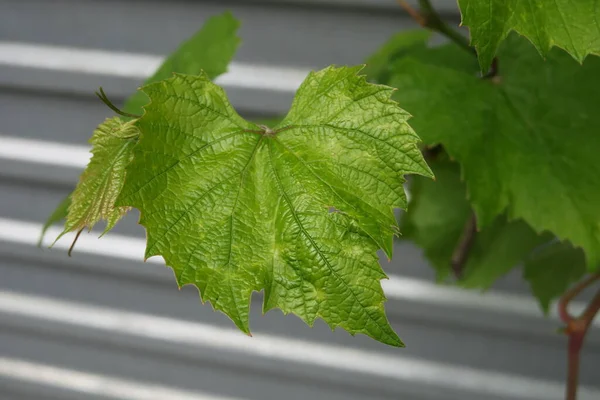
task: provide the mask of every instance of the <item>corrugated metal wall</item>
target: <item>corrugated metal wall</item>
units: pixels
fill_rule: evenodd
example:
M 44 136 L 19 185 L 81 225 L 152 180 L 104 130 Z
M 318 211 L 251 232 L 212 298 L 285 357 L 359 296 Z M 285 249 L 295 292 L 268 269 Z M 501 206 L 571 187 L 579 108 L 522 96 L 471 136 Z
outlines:
M 72 258 L 65 256 L 68 238 L 51 251 L 35 248 L 39 227 L 57 203 L 72 189 L 88 156 L 87 140 L 95 126 L 112 113 L 92 95 L 102 85 L 114 100 L 123 100 L 178 42 L 195 32 L 207 17 L 229 8 L 242 22 L 243 43 L 229 74 L 220 78 L 234 104 L 247 118 L 269 117 L 287 111 L 295 88 L 308 70 L 332 64 L 358 64 L 393 32 L 416 27 L 391 0 L 236 1 L 66 0 L 0 0 L 0 399 L 493 399 L 561 399 L 565 365 L 565 339 L 553 332 L 558 325 L 556 317 L 544 319 L 517 273 L 509 276 L 487 295 L 434 286 L 431 272 L 416 247 L 398 242 L 394 262 L 382 264 L 392 279 L 385 284 L 390 320 L 409 347 L 393 350 L 364 337 L 353 338 L 342 331 L 331 332 L 322 322 L 310 329 L 295 317 L 273 312 L 261 317 L 258 297 L 253 305 L 253 339 L 237 332 L 227 318 L 198 303 L 197 291 L 188 287 L 178 292 L 171 272 L 157 262 L 140 263 L 145 234 L 131 214 L 107 237 L 99 241 L 92 234 L 84 237 Z M 600 399 L 600 330 L 597 323 L 589 335 L 583 360 L 581 399 Z M 449 19 L 459 20 L 453 0 L 437 1 Z

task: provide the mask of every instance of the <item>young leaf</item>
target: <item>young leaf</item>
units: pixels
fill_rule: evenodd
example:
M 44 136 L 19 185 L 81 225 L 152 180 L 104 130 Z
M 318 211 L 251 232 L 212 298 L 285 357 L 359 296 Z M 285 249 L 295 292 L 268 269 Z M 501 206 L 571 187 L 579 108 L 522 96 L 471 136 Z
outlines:
M 72 194 L 70 194 L 62 200 L 57 206 L 53 212 L 48 218 L 42 228 L 38 242 L 38 248 L 42 245 L 43 240 L 48 230 L 52 225 L 61 221 L 67 218 L 68 213 L 68 209 L 71 203 L 71 198 Z
M 465 52 L 453 45 L 427 51 L 426 56 L 413 55 L 397 62 L 392 85 L 399 88 L 398 95 L 401 105 L 415 114 L 413 124 L 427 144 L 442 143 L 449 154 L 461 164 L 471 203 L 476 213 L 479 227 L 489 226 L 497 216 L 507 213 L 510 219 L 523 219 L 539 232 L 547 230 L 585 250 L 590 270 L 598 267 L 600 259 L 600 165 L 597 161 L 600 147 L 600 115 L 597 111 L 600 104 L 600 58 L 590 57 L 581 67 L 560 50 L 550 51 L 547 61 L 542 60 L 528 42 L 513 35 L 500 51 L 501 67 L 499 77 L 483 80 L 476 77 L 476 71 L 445 66 L 452 47 L 456 58 L 462 57 Z
M 239 45 L 240 39 L 236 33 L 240 23 L 229 12 L 209 18 L 200 30 L 187 40 L 182 43 L 177 50 L 170 55 L 153 75 L 144 82 L 147 84 L 169 78 L 174 73 L 197 74 L 203 71 L 212 79 L 226 72 L 227 68 Z M 130 113 L 138 115 L 142 114 L 142 107 L 149 101 L 142 91 L 137 91 L 125 102 L 124 111 Z
M 411 240 L 424 249 L 425 255 L 436 269 L 439 280 L 443 280 L 449 276 L 452 271 L 451 264 L 453 254 L 461 238 L 464 227 L 473 212 L 466 198 L 466 188 L 460 179 L 459 166 L 448 161 L 437 161 L 430 164 L 436 177 L 436 182 L 415 176 L 411 183 L 411 198 L 408 208 L 409 212 L 403 215 L 401 222 L 402 238 Z M 538 246 L 552 240 L 552 235 L 547 234 L 539 235 L 523 221 L 507 221 L 506 216 L 499 216 L 491 224 L 475 234 L 462 270 L 463 274 L 459 283 L 462 287 L 487 289 L 498 279 L 520 263 Z
M 546 55 L 552 46 L 557 46 L 563 48 L 574 58 L 581 63 L 589 53 L 600 54 L 600 3 L 595 0 L 526 0 L 458 0 L 462 15 L 462 23 L 470 28 L 471 41 L 477 50 L 481 68 L 485 72 L 490 65 L 500 44 L 512 29 L 525 36 L 533 43 L 542 56 Z
M 99 128 L 97 140 L 102 149 L 92 150 L 93 154 L 98 153 L 92 172 L 82 177 L 80 192 L 77 196 L 77 202 L 60 237 L 69 231 L 90 228 L 101 219 L 106 219 L 108 223 L 104 233 L 108 232 L 118 222 L 126 208 L 118 210 L 114 209 L 114 202 L 123 183 L 125 162 L 131 154 L 131 143 L 137 139 L 135 127 L 120 124 L 115 119 L 110 122 L 106 121 Z M 173 72 L 188 73 L 198 73 L 204 70 L 212 80 L 225 71 L 239 44 L 240 40 L 236 34 L 239 23 L 229 12 L 209 18 L 200 30 L 172 53 L 152 76 L 146 80 L 146 84 L 170 77 Z M 124 109 L 126 113 L 139 114 L 143 112 L 142 107 L 149 101 L 142 91 L 136 91 L 126 102 Z M 41 232 L 40 241 L 51 224 L 66 218 L 70 204 L 71 194 L 68 202 L 61 203 L 51 216 Z M 115 140 L 111 142 L 110 136 L 102 137 L 104 131 L 108 132 L 113 129 L 124 130 L 119 134 L 132 135 L 127 141 Z M 96 177 L 103 176 L 110 181 L 109 186 L 104 186 Z M 95 194 L 102 196 L 104 192 L 108 197 L 86 198 Z M 106 175 L 102 175 L 102 162 L 107 167 Z
M 383 304 L 385 300 L 380 281 L 385 275 L 378 263 L 377 250 L 382 247 L 391 257 L 393 233 L 398 232 L 392 208 L 406 206 L 402 175 L 410 173 L 432 176 L 416 145 L 418 138 L 406 122 L 409 116 L 390 98 L 393 89 L 368 83 L 358 74 L 360 67 L 330 67 L 308 76 L 297 92 L 291 110 L 281 123 L 272 129 L 247 122 L 234 111 L 222 89 L 211 82 L 207 75 L 193 76 L 182 75 L 142 88 L 151 100 L 138 124 L 141 134 L 118 205 L 137 207 L 141 212 L 140 223 L 148 230 L 146 257 L 161 255 L 174 270 L 178 285 L 193 284 L 199 288 L 203 301 L 210 301 L 214 308 L 227 314 L 242 331 L 249 333 L 249 305 L 252 292 L 265 289 L 264 311 L 277 307 L 285 313 L 294 313 L 311 326 L 319 316 L 332 327 L 341 326 L 352 334 L 362 333 L 396 347 L 403 344 L 387 322 Z
M 90 140 L 93 156 L 80 178 L 79 183 L 72 194 L 64 230 L 58 238 L 71 231 L 79 231 L 85 228 L 91 230 L 94 225 L 101 220 L 106 220 L 107 224 L 104 233 L 108 232 L 128 209 L 124 207 L 115 207 L 115 201 L 123 185 L 125 177 L 125 168 L 131 161 L 133 155 L 132 150 L 137 140 L 139 132 L 134 121 L 125 122 L 116 116 L 106 120 L 98 126 Z
M 567 242 L 562 243 L 558 242 L 553 242 L 546 246 L 541 247 L 538 251 L 534 252 L 525 262 L 523 273 L 524 278 L 529 281 L 533 293 L 537 297 L 544 312 L 548 313 L 550 302 L 560 296 L 568 289 L 571 284 L 580 280 L 586 272 L 585 256 L 582 250 L 574 247 Z

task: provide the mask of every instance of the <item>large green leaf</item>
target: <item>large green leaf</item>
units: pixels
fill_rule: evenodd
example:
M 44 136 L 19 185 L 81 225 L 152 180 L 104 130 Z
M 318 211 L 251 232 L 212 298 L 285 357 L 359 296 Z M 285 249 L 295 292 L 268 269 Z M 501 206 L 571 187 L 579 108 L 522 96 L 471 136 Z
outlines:
M 177 50 L 172 53 L 152 76 L 144 82 L 147 84 L 169 78 L 174 73 L 197 74 L 203 71 L 212 79 L 226 72 L 227 68 L 239 45 L 240 40 L 236 33 L 240 23 L 228 11 L 220 15 L 209 18 L 200 30 L 187 40 L 182 43 Z M 124 108 L 126 112 L 138 115 L 142 113 L 142 107 L 149 101 L 142 91 L 136 91 L 126 102 Z
M 451 262 L 454 251 L 462 237 L 464 227 L 473 212 L 466 198 L 466 189 L 460 178 L 458 164 L 446 161 L 430 163 L 437 181 L 414 177 L 411 183 L 411 200 L 408 207 L 409 212 L 403 216 L 401 226 L 402 238 L 411 240 L 424 249 L 425 254 L 437 271 L 438 279 L 443 280 L 452 272 Z M 498 216 L 491 225 L 475 233 L 463 269 L 463 275 L 460 283 L 463 287 L 488 289 L 495 281 L 520 263 L 538 246 L 551 240 L 552 236 L 548 234 L 538 235 L 524 221 L 507 221 L 506 216 Z
M 91 229 L 99 221 L 106 220 L 107 224 L 104 232 L 109 231 L 127 211 L 127 207 L 115 207 L 115 201 L 124 183 L 125 177 L 125 167 L 131 162 L 133 154 L 132 150 L 138 138 L 139 133 L 134 121 L 126 122 L 117 117 L 113 117 L 104 121 L 95 131 L 90 141 L 92 145 L 92 158 L 81 176 L 77 186 L 72 194 L 64 229 L 59 238 L 68 232 L 81 230 L 85 228 Z
M 532 42 L 541 54 L 545 56 L 552 46 L 562 47 L 578 61 L 582 62 L 589 53 L 600 54 L 600 2 L 595 0 L 458 0 L 462 15 L 462 23 L 470 28 L 472 46 L 476 46 L 482 70 L 487 70 L 500 45 L 512 29 L 525 36 Z
M 586 273 L 585 256 L 582 250 L 575 248 L 570 243 L 561 243 L 556 241 L 540 248 L 529 256 L 525 262 L 523 274 L 524 278 L 529 281 L 533 293 L 538 299 L 543 310 L 547 313 L 549 309 L 550 302 L 564 293 L 569 286 L 580 279 Z
M 399 88 L 397 98 L 402 106 L 416 115 L 412 123 L 427 144 L 442 143 L 450 155 L 460 163 L 468 189 L 469 199 L 475 210 L 480 228 L 488 226 L 500 215 L 506 213 L 510 219 L 523 219 L 539 232 L 547 230 L 585 250 L 590 270 L 598 267 L 600 259 L 600 165 L 597 161 L 600 147 L 600 72 L 600 58 L 590 57 L 581 67 L 562 51 L 554 50 L 549 53 L 547 61 L 542 60 L 530 44 L 513 34 L 499 53 L 502 59 L 499 76 L 488 80 L 477 79 L 476 68 L 459 67 L 455 60 L 469 55 L 453 45 L 416 53 L 397 62 L 391 85 Z M 451 55 L 453 64 L 446 63 Z
M 390 97 L 393 90 L 389 87 L 369 84 L 358 74 L 360 67 L 329 68 L 308 76 L 297 92 L 291 110 L 279 125 L 271 129 L 245 121 L 233 109 L 221 88 L 211 83 L 207 75 L 193 76 L 182 75 L 142 88 L 151 100 L 138 124 L 141 134 L 118 205 L 137 207 L 141 212 L 140 223 L 148 230 L 146 257 L 161 255 L 174 270 L 178 285 L 193 284 L 199 288 L 203 301 L 210 301 L 214 308 L 227 314 L 242 331 L 249 332 L 248 316 L 251 293 L 265 289 L 264 311 L 277 307 L 285 313 L 294 313 L 310 325 L 320 316 L 332 327 L 341 326 L 352 334 L 363 333 L 390 345 L 401 346 L 401 342 L 384 315 L 384 295 L 379 281 L 386 276 L 378 263 L 377 250 L 382 247 L 391 258 L 393 234 L 397 231 L 393 208 L 406 206 L 402 175 L 409 173 L 432 175 L 416 145 L 418 138 L 406 122 L 409 116 Z

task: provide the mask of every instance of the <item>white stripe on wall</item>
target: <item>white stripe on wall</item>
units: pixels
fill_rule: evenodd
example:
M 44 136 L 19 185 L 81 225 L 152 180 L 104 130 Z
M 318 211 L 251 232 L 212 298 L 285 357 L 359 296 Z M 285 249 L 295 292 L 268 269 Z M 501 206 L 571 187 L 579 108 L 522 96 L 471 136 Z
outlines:
M 87 165 L 91 156 L 89 146 L 75 145 L 46 141 L 30 139 L 23 139 L 15 137 L 0 135 L 0 158 L 24 162 L 82 169 Z M 91 136 L 93 128 L 91 126 L 89 134 Z
M 0 41 L 0 65 L 5 65 L 11 67 L 32 68 L 75 73 L 104 75 L 118 77 L 133 78 L 141 81 L 151 75 L 160 65 L 165 58 L 154 55 L 80 48 L 4 41 Z M 229 71 L 217 78 L 216 82 L 227 87 L 264 90 L 294 93 L 310 70 L 288 67 L 232 62 L 229 66 Z
M 15 315 L 102 331 L 112 334 L 123 334 L 145 339 L 176 343 L 185 346 L 208 347 L 227 352 L 243 353 L 250 356 L 308 365 L 312 365 L 368 375 L 384 377 L 415 384 L 480 393 L 482 399 L 495 395 L 505 398 L 546 400 L 563 399 L 563 386 L 555 382 L 535 379 L 455 365 L 433 362 L 402 356 L 397 353 L 392 356 L 373 351 L 366 351 L 261 333 L 257 333 L 251 338 L 238 331 L 205 324 L 87 305 L 44 297 L 20 294 L 7 291 L 0 291 L 0 312 Z M 580 400 L 600 399 L 600 390 L 587 387 L 580 387 Z
M 169 387 L 146 382 L 131 381 L 109 376 L 89 373 L 68 369 L 12 358 L 0 357 L 0 378 L 7 378 L 79 393 L 86 395 L 100 396 L 125 400 L 235 400 L 237 399 L 196 392 L 184 391 Z

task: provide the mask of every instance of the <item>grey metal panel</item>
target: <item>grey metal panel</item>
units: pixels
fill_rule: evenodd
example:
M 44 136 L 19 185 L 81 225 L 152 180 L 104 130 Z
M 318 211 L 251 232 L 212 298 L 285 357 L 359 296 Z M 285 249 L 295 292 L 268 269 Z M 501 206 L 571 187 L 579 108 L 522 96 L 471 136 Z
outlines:
M 416 24 L 401 11 L 390 13 L 388 9 L 383 11 L 359 12 L 342 8 L 329 9 L 292 6 L 279 3 L 262 4 L 257 2 L 157 1 L 150 2 L 128 1 L 26 0 L 1 0 L 0 5 L 0 37 L 4 40 L 10 40 L 138 52 L 154 54 L 165 54 L 177 47 L 178 43 L 195 32 L 207 17 L 229 9 L 243 22 L 239 33 L 243 42 L 236 59 L 251 62 L 310 67 L 321 67 L 331 64 L 354 64 L 362 62 L 376 47 L 399 29 L 417 28 Z M 23 23 L 27 23 L 27 29 L 23 29 Z
M 243 2 L 249 3 L 253 2 L 267 4 L 282 4 L 282 3 L 299 6 L 305 6 L 309 4 L 314 7 L 356 9 L 359 11 L 367 10 L 372 11 L 382 11 L 400 13 L 398 3 L 394 0 L 240 0 Z M 456 0 L 432 0 L 431 3 L 442 15 L 456 15 L 458 11 Z M 418 0 L 409 0 L 408 3 L 417 6 Z

